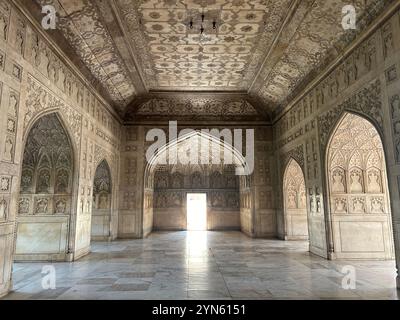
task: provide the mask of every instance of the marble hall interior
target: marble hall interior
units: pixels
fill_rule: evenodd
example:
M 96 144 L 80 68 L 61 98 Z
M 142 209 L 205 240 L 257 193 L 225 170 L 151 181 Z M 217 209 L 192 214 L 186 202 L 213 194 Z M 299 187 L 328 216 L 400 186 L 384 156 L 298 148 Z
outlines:
M 0 0 L 0 297 L 5 300 L 88 299 L 400 299 L 400 0 L 73 0 Z

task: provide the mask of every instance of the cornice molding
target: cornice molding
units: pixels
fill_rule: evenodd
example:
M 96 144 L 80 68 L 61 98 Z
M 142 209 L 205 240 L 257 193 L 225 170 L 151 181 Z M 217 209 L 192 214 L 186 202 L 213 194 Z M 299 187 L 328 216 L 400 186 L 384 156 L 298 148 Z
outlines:
M 135 117 L 139 109 L 145 104 L 151 100 L 156 99 L 176 100 L 205 99 L 226 100 L 227 103 L 233 100 L 243 100 L 250 104 L 258 114 L 257 116 L 253 116 L 254 121 L 262 121 L 270 124 L 270 115 L 265 112 L 265 108 L 257 98 L 249 96 L 247 93 L 239 92 L 150 92 L 150 93 L 136 98 L 127 108 L 127 110 L 123 117 L 125 123 L 132 123 L 132 121 L 143 121 L 143 116 Z M 170 118 L 171 114 L 164 116 L 164 118 Z M 194 112 L 193 119 L 195 120 L 197 116 Z M 176 113 L 177 118 L 181 116 Z M 237 118 L 241 118 L 239 114 Z M 157 119 L 160 120 L 160 115 Z

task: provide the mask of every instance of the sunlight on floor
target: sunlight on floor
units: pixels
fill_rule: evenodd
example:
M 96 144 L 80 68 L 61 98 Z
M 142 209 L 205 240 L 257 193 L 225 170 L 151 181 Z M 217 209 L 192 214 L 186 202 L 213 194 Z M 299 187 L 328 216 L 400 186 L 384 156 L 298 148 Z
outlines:
M 187 234 L 187 238 L 186 242 L 187 246 L 187 254 L 191 257 L 200 257 L 205 255 L 208 250 L 208 242 L 207 240 L 208 236 L 208 232 L 206 231 L 188 231 Z

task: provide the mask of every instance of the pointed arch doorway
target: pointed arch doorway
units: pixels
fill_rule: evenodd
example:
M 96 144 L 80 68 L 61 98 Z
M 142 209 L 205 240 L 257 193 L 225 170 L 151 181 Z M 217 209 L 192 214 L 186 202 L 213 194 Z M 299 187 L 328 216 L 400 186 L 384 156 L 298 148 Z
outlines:
M 17 217 L 17 237 L 15 253 L 15 261 L 62 261 L 67 259 L 69 232 L 71 221 L 71 215 L 74 206 L 73 201 L 74 154 L 70 138 L 58 114 L 53 113 L 42 116 L 35 122 L 28 133 L 24 148 Z
M 93 201 L 91 223 L 91 240 L 98 241 L 102 241 L 111 240 L 111 217 L 112 195 L 112 185 L 110 168 L 106 160 L 102 160 L 96 168 L 93 186 Z
M 309 238 L 308 222 L 306 198 L 306 191 L 304 175 L 300 166 L 294 159 L 290 159 L 285 171 L 284 176 L 283 188 L 284 202 L 285 232 L 285 240 L 308 240 Z
M 345 113 L 332 135 L 327 148 L 326 163 L 328 182 L 329 211 L 334 249 L 333 258 L 344 259 L 394 259 L 393 236 L 385 156 L 381 137 L 373 124 L 361 116 L 351 113 Z
M 242 226 L 242 211 L 240 205 L 240 191 L 249 184 L 245 182 L 251 171 L 244 156 L 230 144 L 223 142 L 210 134 L 193 130 L 159 149 L 149 160 L 144 175 L 144 191 L 143 236 L 148 235 L 153 229 L 157 230 L 187 230 L 187 193 L 205 193 L 207 198 L 205 204 L 207 208 L 207 230 L 240 230 Z M 165 164 L 170 154 L 186 154 L 187 151 L 195 153 L 199 152 L 197 161 L 185 163 L 173 163 Z M 220 160 L 221 154 L 230 159 L 229 164 Z M 203 150 L 208 150 L 202 155 Z

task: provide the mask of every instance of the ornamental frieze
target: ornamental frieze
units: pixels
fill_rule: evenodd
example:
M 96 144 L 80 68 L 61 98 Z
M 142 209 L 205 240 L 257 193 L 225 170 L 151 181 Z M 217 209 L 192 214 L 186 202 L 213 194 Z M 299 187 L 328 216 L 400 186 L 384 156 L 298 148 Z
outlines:
M 326 146 L 329 138 L 329 135 L 340 118 L 345 111 L 351 111 L 364 114 L 375 120 L 376 123 L 383 132 L 383 117 L 381 93 L 381 83 L 379 79 L 372 82 L 368 85 L 336 107 L 318 117 L 318 125 L 320 136 L 321 145 Z
M 54 94 L 38 81 L 29 75 L 27 83 L 27 98 L 25 103 L 26 111 L 24 118 L 23 126 L 24 136 L 32 118 L 47 110 L 59 110 L 63 114 L 63 118 L 67 123 L 73 133 L 76 143 L 79 144 L 81 139 L 82 116 L 72 108 L 67 105 L 61 100 L 54 95 Z

